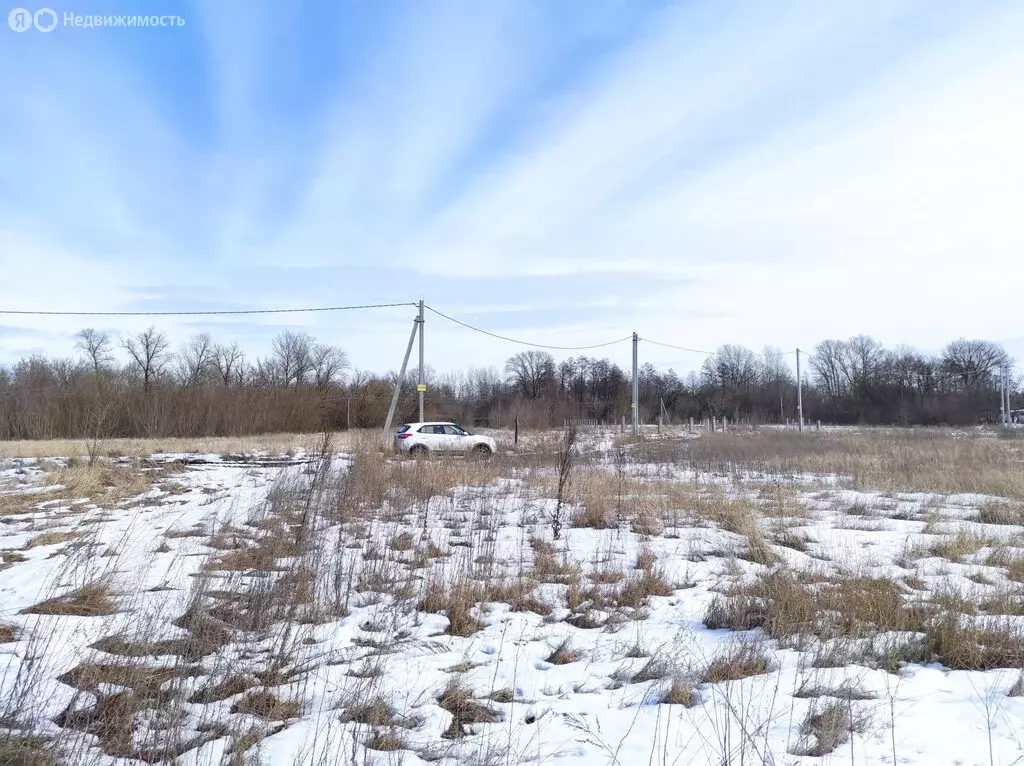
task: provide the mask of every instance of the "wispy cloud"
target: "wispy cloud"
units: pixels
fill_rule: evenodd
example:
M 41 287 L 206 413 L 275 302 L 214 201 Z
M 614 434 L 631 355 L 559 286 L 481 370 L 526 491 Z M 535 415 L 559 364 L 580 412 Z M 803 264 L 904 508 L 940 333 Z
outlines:
M 584 345 L 633 331 L 697 349 L 728 342 L 789 347 L 858 332 L 932 348 L 959 334 L 1005 339 L 1017 354 L 1019 289 L 1009 285 L 1024 240 L 1019 179 L 1024 173 L 1024 104 L 1013 97 L 1024 78 L 1024 13 L 1016 3 L 749 3 L 518 2 L 299 3 L 282 7 L 225 0 L 168 6 L 187 20 L 181 29 L 58 30 L 48 35 L 2 33 L 0 103 L 0 306 L 29 309 L 241 308 L 424 299 L 469 321 L 555 345 Z M 395 366 L 411 311 L 369 316 L 296 316 L 287 320 L 346 346 L 359 367 Z M 432 363 L 439 369 L 498 361 L 515 349 L 436 319 L 430 322 Z M 45 333 L 44 344 L 66 353 L 79 320 L 9 318 L 5 323 Z M 279 327 L 276 320 L 211 326 L 260 350 Z M 135 13 L 125 2 L 98 2 L 75 13 Z M 190 320 L 164 323 L 178 339 L 204 325 Z M 0 359 L 11 359 L 16 347 L 0 338 Z

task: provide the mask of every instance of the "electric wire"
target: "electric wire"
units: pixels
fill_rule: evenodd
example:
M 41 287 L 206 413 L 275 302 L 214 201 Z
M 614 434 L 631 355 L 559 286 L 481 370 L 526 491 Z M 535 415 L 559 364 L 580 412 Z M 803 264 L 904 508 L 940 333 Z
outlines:
M 582 346 L 561 346 L 535 343 L 497 334 L 469 324 L 448 315 L 430 306 L 425 304 L 424 308 L 445 319 L 473 331 L 499 339 L 504 341 L 537 348 L 554 350 L 575 351 L 589 350 L 611 346 L 631 340 L 633 335 L 602 343 Z
M 0 315 L 66 316 L 191 316 L 275 314 L 296 313 L 331 312 L 369 309 L 416 306 L 416 303 L 402 303 L 389 303 L 339 306 L 269 309 L 225 310 L 169 311 L 47 311 L 25 310 L 0 310 Z

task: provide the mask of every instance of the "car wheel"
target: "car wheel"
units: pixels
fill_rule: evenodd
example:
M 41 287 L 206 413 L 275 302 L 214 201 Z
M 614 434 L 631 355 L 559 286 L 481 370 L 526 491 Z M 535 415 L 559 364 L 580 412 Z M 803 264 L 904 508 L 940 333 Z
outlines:
M 416 445 L 411 447 L 409 451 L 410 456 L 416 458 L 421 458 L 426 457 L 429 451 L 425 446 L 421 445 Z
M 491 457 L 492 452 L 489 446 L 485 444 L 477 444 L 472 450 L 472 455 L 477 458 L 484 459 Z

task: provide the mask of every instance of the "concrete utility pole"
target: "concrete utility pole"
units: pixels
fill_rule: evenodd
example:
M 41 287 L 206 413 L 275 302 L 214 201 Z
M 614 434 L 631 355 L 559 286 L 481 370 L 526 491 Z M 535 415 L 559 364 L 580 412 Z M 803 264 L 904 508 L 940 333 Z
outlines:
M 638 398 L 638 343 L 639 339 L 638 335 L 635 331 L 632 336 L 633 347 L 632 366 L 632 431 L 634 436 L 639 435 Z
M 1001 372 L 1001 382 L 1000 399 L 1002 419 L 1003 425 L 1007 427 L 1011 425 L 1010 396 L 1010 370 L 1006 366 Z
M 385 447 L 389 444 L 390 436 L 390 431 L 402 384 L 404 379 L 416 334 L 419 329 L 420 325 L 418 321 L 414 321 L 413 326 L 399 375 L 395 385 L 393 395 L 388 412 L 382 435 L 383 443 Z
M 800 357 L 801 352 L 799 348 L 796 348 L 797 390 L 798 429 L 798 430 L 802 432 L 804 423 L 802 403 L 802 383 Z
M 417 322 L 419 330 L 419 351 L 418 384 L 417 388 L 418 394 L 419 416 L 419 422 L 424 422 L 424 395 L 426 389 L 424 379 L 424 327 L 425 323 L 424 310 L 424 301 L 421 299 L 418 307 L 419 309 Z
M 999 385 L 1000 407 L 1000 422 L 1002 426 L 1006 425 L 1005 389 L 1005 369 L 1001 368 L 1000 370 Z

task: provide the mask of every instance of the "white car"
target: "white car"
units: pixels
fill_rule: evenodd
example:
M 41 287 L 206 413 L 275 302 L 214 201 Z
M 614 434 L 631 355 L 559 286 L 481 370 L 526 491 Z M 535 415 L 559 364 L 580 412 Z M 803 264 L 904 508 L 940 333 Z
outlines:
M 497 446 L 495 440 L 487 436 L 472 434 L 453 422 L 441 421 L 439 422 L 409 423 L 401 426 L 397 431 L 394 438 L 395 450 L 412 456 L 421 457 L 433 453 L 453 453 L 466 454 L 483 458 L 490 457 L 496 450 Z

